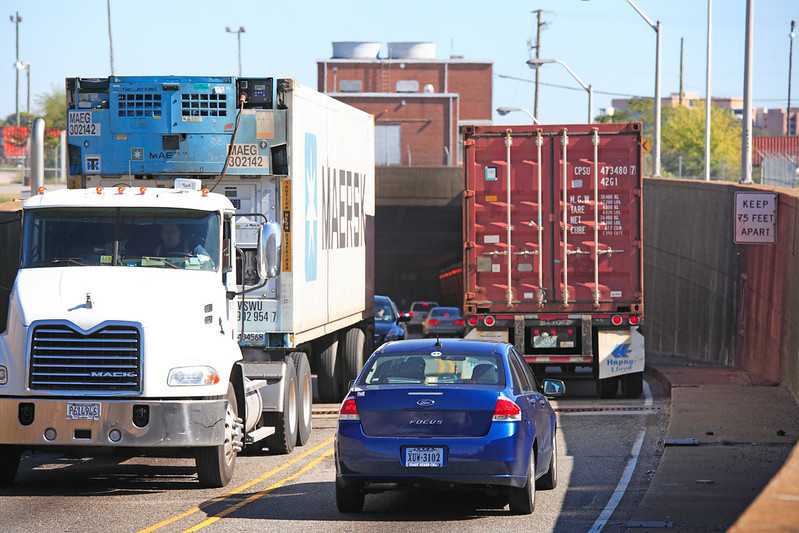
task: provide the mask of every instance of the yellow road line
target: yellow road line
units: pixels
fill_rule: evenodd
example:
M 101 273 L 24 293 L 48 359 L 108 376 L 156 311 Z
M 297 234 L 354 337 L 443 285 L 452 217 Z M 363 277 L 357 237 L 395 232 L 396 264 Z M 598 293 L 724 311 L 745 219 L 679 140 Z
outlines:
M 248 504 L 253 502 L 301 475 L 314 467 L 324 459 L 332 454 L 334 450 L 332 447 L 318 457 L 303 467 L 295 473 L 250 496 L 249 497 L 196 525 L 191 528 L 184 530 L 184 533 L 189 533 L 197 531 L 206 527 L 216 522 L 222 518 Z
M 149 533 L 206 508 L 209 506 L 222 501 L 231 496 L 243 491 L 252 486 L 266 479 L 323 448 L 333 442 L 334 437 L 330 437 L 318 445 L 308 450 L 294 458 L 250 481 L 236 488 L 221 496 L 216 497 L 209 501 L 192 508 L 180 514 L 153 525 L 145 529 L 139 531 L 138 533 Z M 325 456 L 332 452 L 332 448 L 325 453 Z

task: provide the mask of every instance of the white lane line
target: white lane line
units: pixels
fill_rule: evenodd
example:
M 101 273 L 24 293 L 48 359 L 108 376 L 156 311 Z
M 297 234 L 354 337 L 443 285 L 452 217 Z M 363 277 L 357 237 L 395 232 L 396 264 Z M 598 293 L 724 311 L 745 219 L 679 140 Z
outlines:
M 643 428 L 639 433 L 636 441 L 632 449 L 632 456 L 628 461 L 620 480 L 609 501 L 591 528 L 589 533 L 600 533 L 612 515 L 625 493 L 630 481 L 636 465 L 642 446 L 646 430 Z
M 653 399 L 650 387 L 647 381 L 645 379 L 643 382 L 644 397 L 645 396 L 644 406 L 651 406 L 653 403 Z

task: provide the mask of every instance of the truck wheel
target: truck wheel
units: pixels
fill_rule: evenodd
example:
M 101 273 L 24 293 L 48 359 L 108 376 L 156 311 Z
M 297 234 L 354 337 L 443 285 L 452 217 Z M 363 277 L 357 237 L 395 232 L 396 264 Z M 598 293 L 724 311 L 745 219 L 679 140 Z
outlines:
M 643 373 L 638 373 L 627 374 L 622 377 L 621 381 L 622 391 L 626 399 L 637 399 L 643 394 Z
M 5 445 L 0 447 L 0 486 L 10 486 L 13 482 L 17 474 L 20 461 L 21 452 L 19 448 L 12 446 Z
M 302 446 L 307 442 L 310 436 L 312 425 L 312 408 L 313 396 L 312 379 L 309 362 L 307 356 L 304 352 L 292 352 L 291 357 L 295 366 L 298 386 L 297 407 L 298 416 L 297 445 Z
M 347 391 L 350 381 L 354 380 L 359 374 L 364 362 L 365 334 L 360 328 L 354 327 L 347 331 L 345 338 L 343 349 L 343 372 L 341 384 L 343 393 Z
M 285 383 L 283 397 L 283 411 L 278 413 L 268 413 L 267 422 L 275 426 L 275 433 L 265 439 L 265 444 L 273 454 L 286 454 L 292 452 L 297 441 L 298 419 L 297 406 L 298 386 L 295 366 L 289 359 L 286 366 Z
M 617 392 L 618 386 L 618 378 L 614 377 L 613 378 L 597 379 L 597 387 L 599 398 L 604 399 L 610 399 L 615 398 Z
M 223 444 L 215 447 L 207 447 L 199 448 L 196 452 L 195 461 L 200 484 L 204 487 L 223 487 L 231 481 L 233 474 L 237 452 L 241 450 L 243 438 L 243 425 L 238 416 L 238 407 L 235 392 L 232 384 L 229 384 L 226 398 L 228 402 L 225 418 L 225 434 Z
M 336 370 L 337 365 L 338 337 L 335 333 L 321 340 L 321 349 L 318 356 L 319 362 L 317 372 L 317 382 L 318 394 L 321 402 L 326 403 L 335 403 L 340 401 L 342 396 L 342 392 L 339 387 L 339 382 Z

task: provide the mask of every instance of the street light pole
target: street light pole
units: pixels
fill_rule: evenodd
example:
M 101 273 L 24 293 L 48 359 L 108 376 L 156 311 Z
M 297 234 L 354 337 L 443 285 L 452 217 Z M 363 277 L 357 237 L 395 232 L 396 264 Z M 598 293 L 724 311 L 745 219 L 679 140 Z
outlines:
M 633 8 L 656 33 L 656 62 L 655 85 L 655 97 L 653 153 L 653 177 L 660 177 L 661 171 L 661 20 L 654 23 L 636 6 L 632 0 L 626 0 Z
M 18 12 L 15 12 L 15 15 L 11 15 L 10 18 L 11 22 L 15 23 L 16 43 L 16 63 L 19 63 L 19 23 L 22 19 Z M 16 89 L 16 101 L 15 105 L 16 113 L 16 126 L 20 126 L 19 103 L 19 69 L 16 69 L 16 81 L 15 85 Z
M 580 85 L 582 88 L 588 92 L 588 118 L 587 122 L 589 123 L 593 122 L 593 89 L 592 84 L 586 85 L 563 61 L 556 59 L 546 59 L 532 58 L 527 61 L 527 65 L 531 68 L 538 69 L 541 65 L 549 63 L 557 63 L 564 67 Z
M 237 34 L 238 48 L 238 63 L 239 77 L 243 76 L 242 75 L 241 58 L 241 33 L 245 33 L 245 29 L 242 25 L 238 30 L 233 30 L 229 27 L 225 28 L 228 33 L 233 33 Z
M 791 20 L 791 30 L 789 36 L 789 57 L 788 80 L 787 109 L 786 107 L 786 135 L 790 135 L 790 119 L 791 97 L 791 82 L 792 60 L 793 40 L 795 37 L 794 28 L 795 30 L 795 21 Z
M 532 120 L 534 124 L 539 124 L 539 122 L 533 113 L 528 110 L 524 108 L 512 107 L 500 107 L 496 109 L 498 114 L 502 116 L 506 115 L 511 112 L 523 112 L 527 114 Z

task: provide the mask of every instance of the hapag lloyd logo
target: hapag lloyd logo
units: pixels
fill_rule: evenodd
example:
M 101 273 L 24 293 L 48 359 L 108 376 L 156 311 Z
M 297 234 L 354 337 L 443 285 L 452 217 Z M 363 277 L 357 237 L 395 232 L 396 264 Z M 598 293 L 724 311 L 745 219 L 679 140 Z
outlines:
M 612 372 L 626 372 L 631 370 L 635 361 L 632 357 L 630 352 L 632 348 L 631 344 L 617 344 L 610 354 L 612 356 L 605 359 L 605 364 L 613 369 Z

